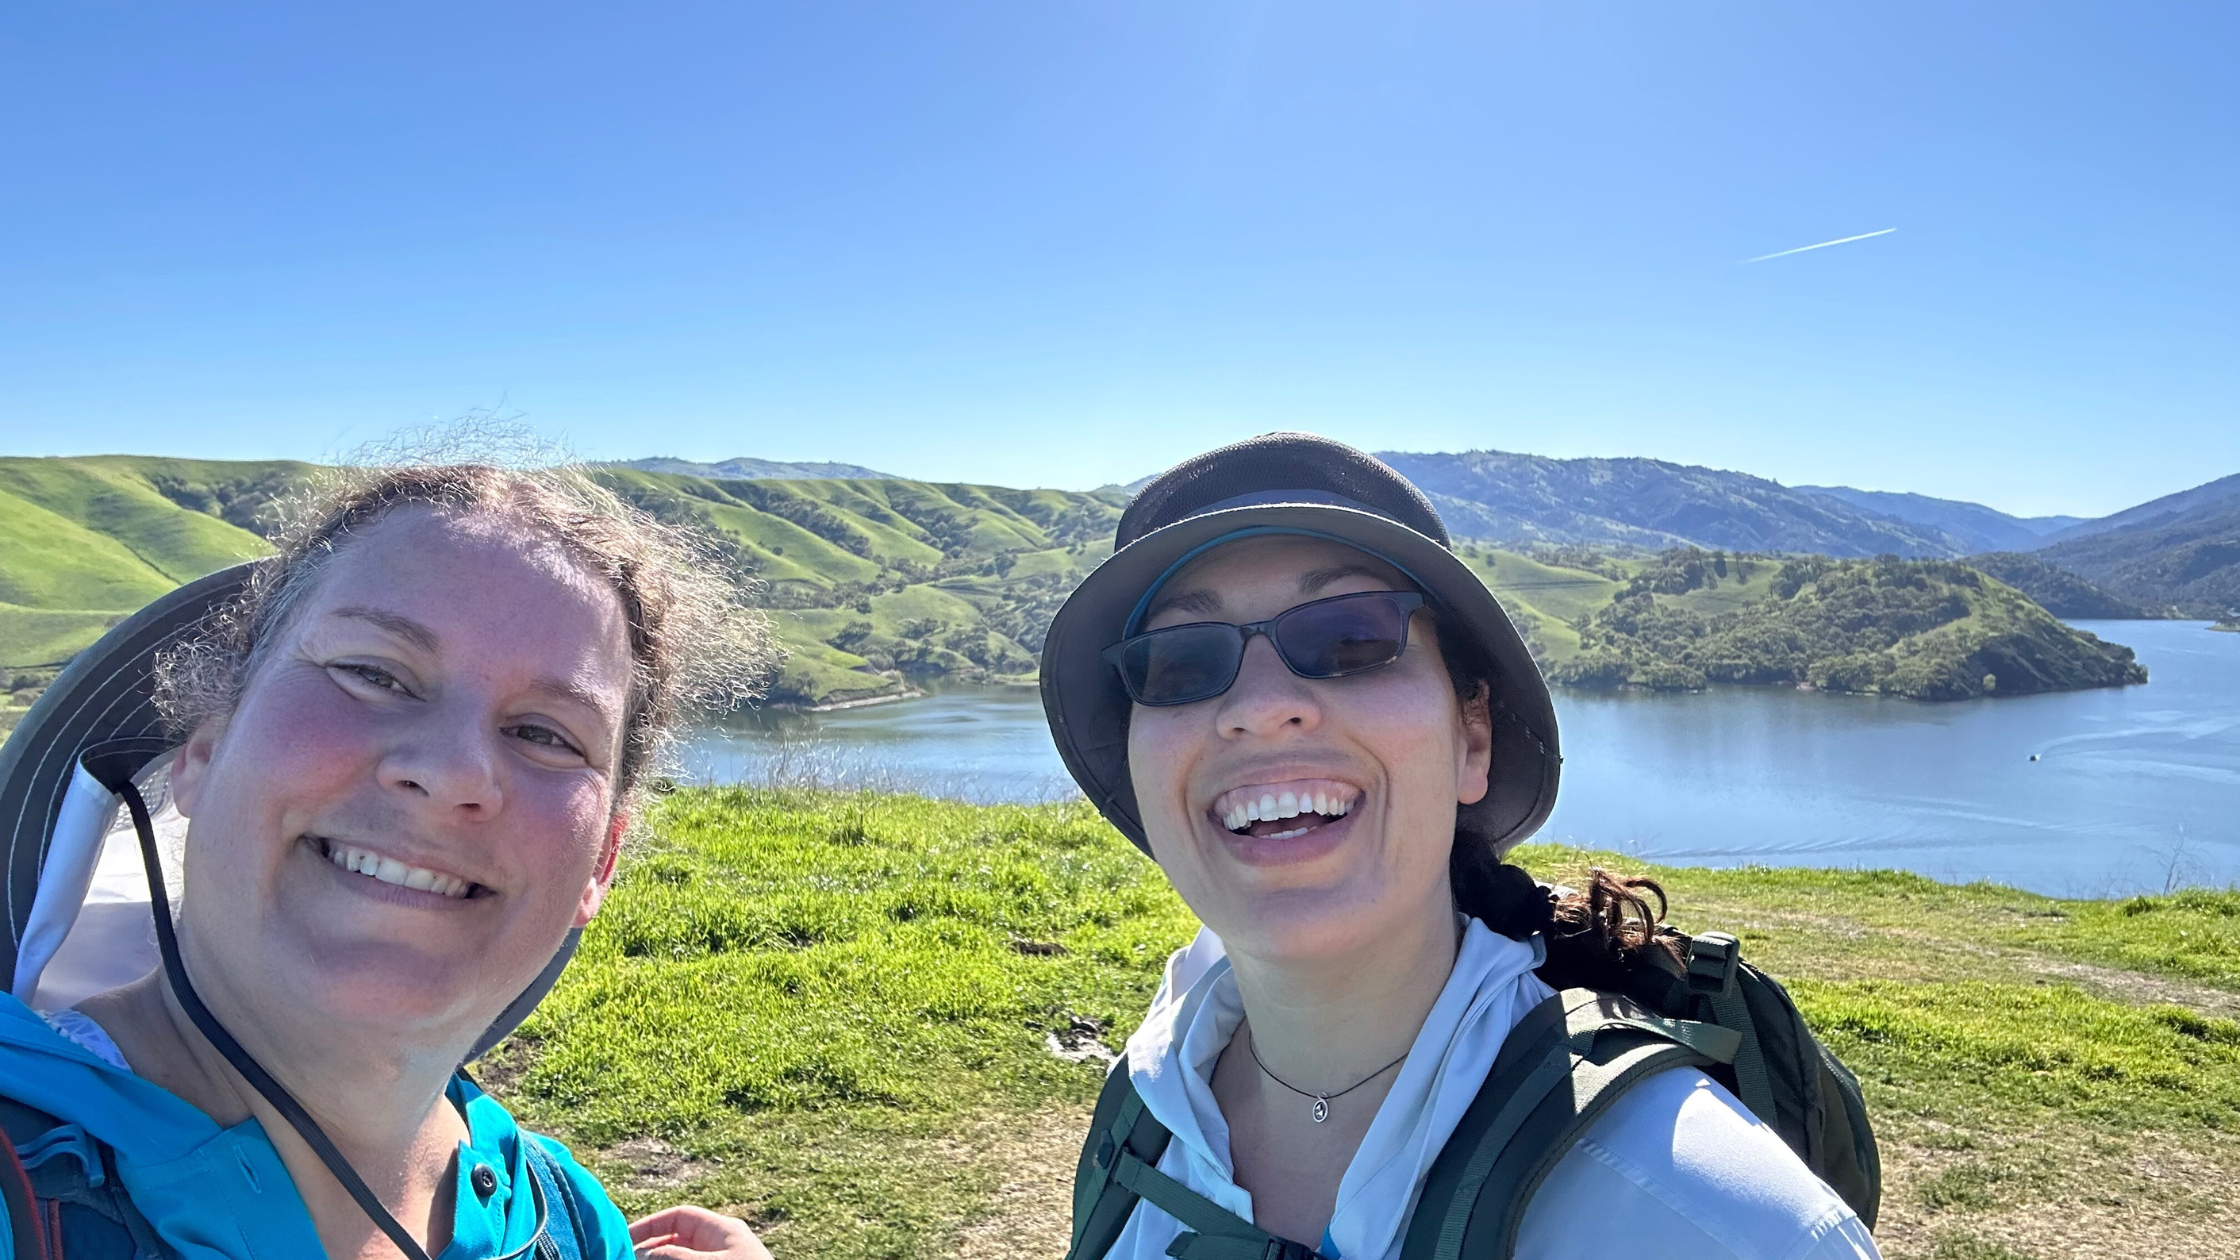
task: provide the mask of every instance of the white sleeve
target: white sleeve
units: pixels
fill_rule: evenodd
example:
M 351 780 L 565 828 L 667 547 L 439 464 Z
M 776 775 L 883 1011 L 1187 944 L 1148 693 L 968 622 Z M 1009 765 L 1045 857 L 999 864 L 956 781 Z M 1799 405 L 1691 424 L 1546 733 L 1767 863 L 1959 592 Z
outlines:
M 1750 1115 L 1727 1091 L 1697 1071 L 1675 1070 L 1656 1074 L 1632 1089 L 1596 1122 L 1552 1171 L 1524 1212 L 1515 1255 L 1518 1260 L 1596 1260 L 1638 1245 L 1648 1246 L 1662 1260 L 1879 1260 L 1879 1252 L 1861 1221 L 1835 1193 L 1811 1173 L 1773 1131 Z

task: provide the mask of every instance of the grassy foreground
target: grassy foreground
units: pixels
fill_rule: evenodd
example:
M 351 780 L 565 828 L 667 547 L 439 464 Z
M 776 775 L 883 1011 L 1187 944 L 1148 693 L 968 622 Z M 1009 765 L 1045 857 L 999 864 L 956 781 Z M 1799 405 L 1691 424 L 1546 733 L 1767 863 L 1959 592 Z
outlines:
M 476 1070 L 535 1126 L 564 1135 L 634 1211 L 684 1199 L 728 1206 L 757 1221 L 786 1260 L 949 1255 L 1015 1257 L 1060 1255 L 1072 1161 L 1101 1068 L 1087 1046 L 1120 1047 L 1153 990 L 1164 959 L 1196 926 L 1155 870 L 1084 805 L 979 807 L 894 795 L 724 788 L 669 795 L 564 982 L 525 1028 Z M 2193 892 L 2115 902 L 2058 901 L 1991 885 L 1948 886 L 1901 873 L 1662 869 L 1680 926 L 1736 930 L 1754 959 L 1784 978 L 1824 1038 L 1864 1079 L 1888 1166 L 1882 1240 L 1889 1256 L 1946 1259 L 2240 1253 L 2240 1055 L 2240 893 Z M 1543 878 L 1581 869 L 1596 855 L 1536 845 L 1520 859 Z

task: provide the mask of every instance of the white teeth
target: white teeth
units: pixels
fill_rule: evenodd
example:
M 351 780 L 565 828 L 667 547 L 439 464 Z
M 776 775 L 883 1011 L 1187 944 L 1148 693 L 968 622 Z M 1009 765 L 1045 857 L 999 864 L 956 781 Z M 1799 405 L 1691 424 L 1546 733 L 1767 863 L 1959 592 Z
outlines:
M 423 891 L 429 891 L 450 899 L 464 898 L 472 886 L 468 881 L 425 868 L 415 868 L 372 852 L 326 842 L 326 855 L 337 867 L 391 884 Z
M 1306 781 L 1300 787 L 1281 790 L 1256 787 L 1234 789 L 1217 797 L 1212 806 L 1215 815 L 1227 830 L 1241 832 L 1255 824 L 1293 818 L 1309 812 L 1329 819 L 1348 815 L 1360 798 L 1360 793 L 1341 784 L 1327 781 Z M 1302 834 L 1306 828 L 1275 833 L 1282 836 Z

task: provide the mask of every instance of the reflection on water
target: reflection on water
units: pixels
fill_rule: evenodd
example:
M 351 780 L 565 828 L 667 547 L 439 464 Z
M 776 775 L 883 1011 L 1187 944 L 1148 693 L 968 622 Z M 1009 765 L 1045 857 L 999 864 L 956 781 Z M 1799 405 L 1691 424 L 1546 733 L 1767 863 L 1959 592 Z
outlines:
M 1559 805 L 1541 837 L 1622 850 L 1644 858 L 1678 863 L 1898 867 L 1945 879 L 1989 879 L 2062 895 L 2111 895 L 2181 883 L 2240 884 L 2240 635 L 2209 632 L 2195 622 L 2077 623 L 2137 650 L 2154 678 L 2148 686 L 1942 705 L 1741 687 L 1680 696 L 1557 692 L 1566 763 Z M 699 782 L 771 781 L 890 787 L 979 801 L 1056 799 L 1073 791 L 1047 735 L 1034 691 L 961 689 L 906 703 L 818 715 L 756 714 L 693 743 L 686 769 Z

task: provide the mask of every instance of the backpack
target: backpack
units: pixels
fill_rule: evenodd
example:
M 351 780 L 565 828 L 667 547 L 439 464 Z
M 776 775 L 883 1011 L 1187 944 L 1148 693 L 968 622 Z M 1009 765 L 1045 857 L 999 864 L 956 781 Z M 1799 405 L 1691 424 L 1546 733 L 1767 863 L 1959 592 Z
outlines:
M 118 1176 L 113 1153 L 79 1126 L 0 1096 L 0 1260 L 176 1260 L 176 1255 L 129 1199 Z M 524 1255 L 540 1260 L 594 1260 L 584 1245 L 590 1226 L 565 1188 L 564 1175 L 540 1140 L 524 1131 L 520 1137 L 542 1225 Z
M 1585 1131 L 1630 1087 L 1655 1072 L 1690 1066 L 1723 1083 L 1872 1228 L 1881 1196 L 1879 1158 L 1856 1078 L 1814 1038 L 1780 984 L 1742 961 L 1735 937 L 1709 932 L 1693 937 L 1669 933 L 1686 965 L 1640 967 L 1623 993 L 1567 988 L 1533 1009 L 1508 1033 L 1484 1084 L 1429 1172 L 1403 1242 L 1401 1260 L 1509 1260 L 1531 1195 Z M 1167 1254 L 1182 1260 L 1319 1260 L 1313 1248 L 1266 1233 L 1159 1172 L 1156 1166 L 1172 1135 L 1145 1110 L 1122 1057 L 1107 1076 L 1076 1171 L 1070 1260 L 1101 1260 L 1118 1238 L 1139 1199 L 1147 1199 L 1186 1226 Z
M 172 1260 L 173 1255 L 124 1193 L 111 1152 L 79 1126 L 7 1098 L 0 1098 L 0 1210 L 6 1217 L 1 1235 L 11 1244 L 14 1260 L 41 1260 L 66 1256 L 88 1260 Z

